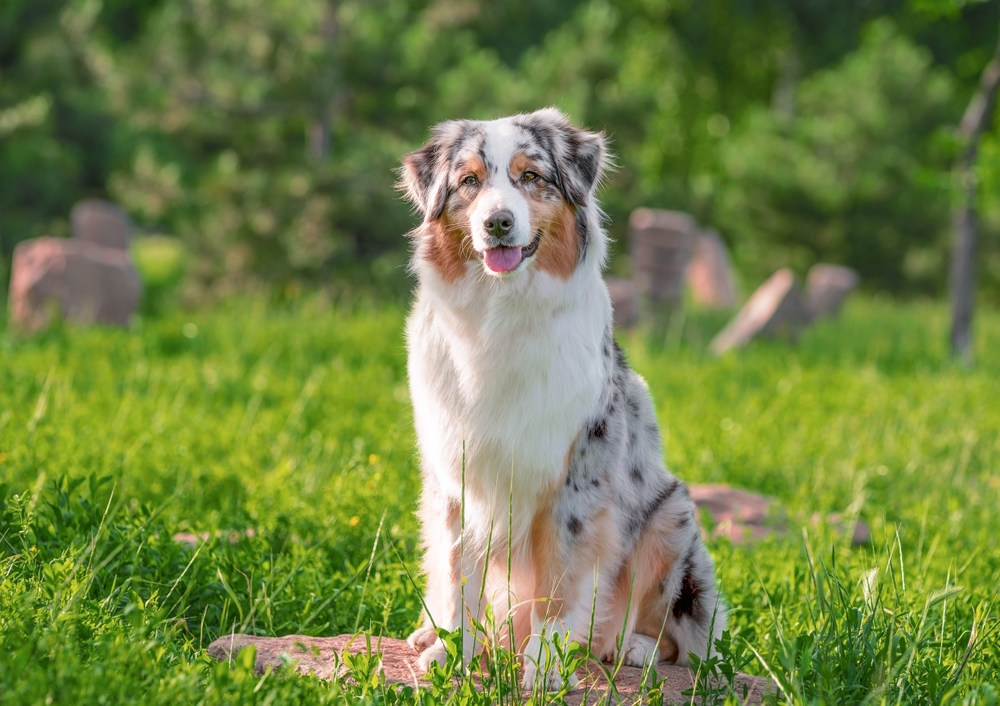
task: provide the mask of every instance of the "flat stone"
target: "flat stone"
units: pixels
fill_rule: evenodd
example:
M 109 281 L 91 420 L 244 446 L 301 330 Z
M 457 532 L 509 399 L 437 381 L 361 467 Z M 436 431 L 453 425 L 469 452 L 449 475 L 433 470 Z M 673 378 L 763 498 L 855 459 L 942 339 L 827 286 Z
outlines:
M 786 515 L 779 506 L 776 499 L 722 484 L 688 485 L 690 495 L 698 508 L 708 512 L 712 521 L 712 537 L 725 538 L 737 545 L 752 543 L 773 535 L 784 536 L 788 534 L 788 523 Z M 816 513 L 809 519 L 814 526 L 824 521 L 835 530 L 843 534 L 850 533 L 853 546 L 865 545 L 871 541 L 871 531 L 861 519 L 855 521 L 853 527 L 848 528 L 848 521 L 842 514 L 835 513 L 825 516 Z
M 73 237 L 92 242 L 105 247 L 127 250 L 131 239 L 132 229 L 130 220 L 123 210 L 113 203 L 98 199 L 90 199 L 78 202 L 73 207 L 70 218 Z
M 732 308 L 736 303 L 734 279 L 727 248 L 720 235 L 715 230 L 704 230 L 699 232 L 695 239 L 691 258 L 686 271 L 686 282 L 693 301 L 702 306 L 712 308 Z
M 778 512 L 776 499 L 720 484 L 709 485 L 689 485 L 688 489 L 695 504 L 701 509 L 707 510 L 713 520 L 713 536 L 727 538 L 734 544 L 742 544 L 760 540 L 774 533 L 784 533 L 784 519 Z
M 617 278 L 604 278 L 612 302 L 615 327 L 626 328 L 635 325 L 639 318 L 638 292 L 636 286 L 630 281 Z
M 286 658 L 295 659 L 297 672 L 304 675 L 312 673 L 319 678 L 329 680 L 347 675 L 341 656 L 346 649 L 353 654 L 371 649 L 371 654 L 381 654 L 381 667 L 387 683 L 420 686 L 423 681 L 417 662 L 418 654 L 402 640 L 348 635 L 333 637 L 309 637 L 305 636 L 261 637 L 242 634 L 222 636 L 210 644 L 207 650 L 209 656 L 220 661 L 232 660 L 244 647 L 256 645 L 254 672 L 260 676 L 268 667 L 277 668 L 286 665 Z M 609 683 L 602 670 L 595 665 L 577 670 L 583 684 L 564 699 L 571 706 L 596 704 L 609 691 Z M 664 680 L 664 704 L 691 704 L 691 697 L 681 693 L 693 685 L 692 672 L 686 667 L 662 664 L 655 667 L 659 678 Z M 642 670 L 631 667 L 621 667 L 614 682 L 618 699 L 612 703 L 635 704 L 646 701 L 642 685 Z M 765 695 L 775 693 L 774 684 L 765 678 L 739 674 L 736 679 L 736 690 L 742 704 L 760 704 Z
M 632 212 L 629 219 L 631 252 L 634 280 L 640 292 L 653 303 L 676 307 L 682 303 L 684 275 L 690 255 L 695 227 L 694 219 L 688 213 L 640 208 Z
M 800 332 L 810 323 L 811 317 L 800 289 L 791 270 L 784 268 L 774 273 L 751 297 L 734 318 L 712 341 L 709 348 L 714 354 L 719 355 L 733 348 L 743 347 L 755 337 L 764 336 L 795 340 Z
M 9 301 L 12 321 L 28 330 L 36 330 L 45 326 L 49 321 L 50 314 L 57 313 L 66 319 L 81 324 L 98 323 L 125 326 L 137 308 L 140 292 L 140 282 L 138 273 L 127 252 L 120 249 L 104 247 L 88 240 L 44 237 L 18 243 L 13 253 Z
M 819 319 L 836 316 L 845 300 L 860 283 L 860 277 L 853 269 L 843 266 L 819 263 L 813 266 L 807 274 L 806 283 L 806 291 L 807 307 L 813 319 Z

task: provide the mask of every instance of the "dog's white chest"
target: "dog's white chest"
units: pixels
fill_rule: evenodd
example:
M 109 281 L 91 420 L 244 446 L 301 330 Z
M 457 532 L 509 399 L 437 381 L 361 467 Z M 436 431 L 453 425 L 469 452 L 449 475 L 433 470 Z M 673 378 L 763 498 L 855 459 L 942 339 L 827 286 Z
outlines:
M 409 370 L 417 432 L 427 481 L 437 482 L 452 498 L 460 495 L 464 477 L 467 503 L 486 505 L 500 528 L 506 525 L 508 503 L 513 499 L 521 516 L 563 474 L 569 448 L 598 403 L 606 373 L 600 347 L 607 314 L 606 291 L 598 279 L 599 288 L 588 287 L 572 306 L 543 316 L 510 300 L 486 299 L 481 310 L 442 310 L 431 297 L 419 296 L 408 324 Z

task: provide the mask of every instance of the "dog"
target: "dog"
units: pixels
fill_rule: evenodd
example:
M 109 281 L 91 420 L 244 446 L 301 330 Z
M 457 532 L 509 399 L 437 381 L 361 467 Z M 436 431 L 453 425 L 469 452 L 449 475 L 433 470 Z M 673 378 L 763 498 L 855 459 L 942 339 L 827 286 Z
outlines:
M 690 652 L 705 657 L 727 618 L 716 587 L 713 564 L 703 544 L 687 487 L 665 469 L 656 414 L 643 378 L 631 370 L 612 333 L 612 304 L 602 276 L 609 242 L 595 193 L 609 164 L 605 135 L 577 128 L 558 110 L 550 108 L 490 121 L 455 120 L 436 125 L 429 143 L 404 158 L 399 186 L 423 219 L 412 236 L 411 267 L 418 281 L 406 328 L 409 380 L 423 484 L 419 505 L 425 586 L 423 625 L 408 637 L 423 670 L 445 659 L 445 647 L 434 628 L 462 629 L 464 658 L 468 661 L 486 641 L 479 628 L 488 605 L 504 641 L 519 650 L 524 686 L 562 687 L 553 640 L 574 640 L 605 661 L 640 666 L 663 660 L 686 664 Z

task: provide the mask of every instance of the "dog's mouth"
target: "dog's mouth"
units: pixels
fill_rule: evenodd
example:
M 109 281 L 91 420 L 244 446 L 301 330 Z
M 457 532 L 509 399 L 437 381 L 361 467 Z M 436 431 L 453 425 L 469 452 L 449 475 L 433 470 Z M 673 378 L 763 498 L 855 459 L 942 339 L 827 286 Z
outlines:
M 496 273 L 507 273 L 513 271 L 525 260 L 536 253 L 542 236 L 540 231 L 527 246 L 516 246 L 512 247 L 502 246 L 486 249 L 482 255 L 487 268 Z

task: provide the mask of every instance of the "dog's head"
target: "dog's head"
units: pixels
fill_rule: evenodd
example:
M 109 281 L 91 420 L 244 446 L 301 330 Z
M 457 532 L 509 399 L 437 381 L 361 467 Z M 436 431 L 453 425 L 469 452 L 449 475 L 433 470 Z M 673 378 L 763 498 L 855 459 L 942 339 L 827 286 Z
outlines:
M 417 259 L 435 268 L 445 282 L 454 282 L 470 270 L 468 263 L 479 263 L 487 274 L 502 278 L 537 269 L 567 280 L 587 255 L 595 238 L 604 237 L 600 227 L 600 213 L 593 197 L 607 163 L 604 135 L 575 128 L 562 113 L 552 108 L 486 122 L 462 120 L 445 122 L 435 127 L 430 142 L 404 159 L 400 186 L 424 219 L 415 231 Z

